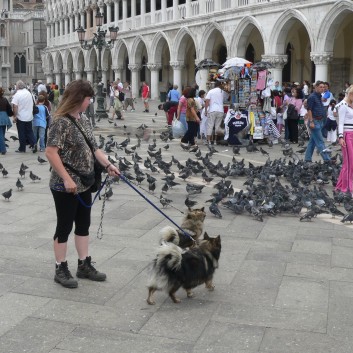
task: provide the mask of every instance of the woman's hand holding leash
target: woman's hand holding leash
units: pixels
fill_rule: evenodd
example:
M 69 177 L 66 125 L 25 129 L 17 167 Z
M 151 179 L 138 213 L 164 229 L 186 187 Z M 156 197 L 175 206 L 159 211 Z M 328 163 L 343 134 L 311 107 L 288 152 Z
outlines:
M 112 164 L 110 164 L 106 167 L 106 171 L 107 171 L 109 176 L 120 176 L 120 171 L 117 167 Z
M 69 179 L 65 179 L 63 180 L 65 189 L 67 193 L 72 193 L 76 194 L 77 192 L 77 186 L 75 182 L 70 178 Z

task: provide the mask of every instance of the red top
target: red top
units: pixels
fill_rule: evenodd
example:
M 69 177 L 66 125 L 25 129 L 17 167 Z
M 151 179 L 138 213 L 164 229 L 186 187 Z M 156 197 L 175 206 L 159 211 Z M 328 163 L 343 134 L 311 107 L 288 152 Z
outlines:
M 148 98 L 149 94 L 149 87 L 148 85 L 144 85 L 142 88 L 142 98 Z

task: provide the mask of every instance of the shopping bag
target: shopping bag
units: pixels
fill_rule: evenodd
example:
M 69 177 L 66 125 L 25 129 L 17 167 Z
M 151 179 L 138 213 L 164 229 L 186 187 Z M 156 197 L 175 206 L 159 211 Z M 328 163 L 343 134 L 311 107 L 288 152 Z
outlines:
M 184 136 L 186 132 L 184 125 L 179 121 L 179 120 L 175 119 L 172 124 L 172 129 L 173 137 L 175 138 L 179 138 Z

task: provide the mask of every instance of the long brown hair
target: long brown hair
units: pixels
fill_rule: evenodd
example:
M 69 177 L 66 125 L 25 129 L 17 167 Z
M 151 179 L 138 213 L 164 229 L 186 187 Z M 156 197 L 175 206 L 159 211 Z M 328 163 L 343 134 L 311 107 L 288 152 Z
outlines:
M 74 110 L 81 105 L 86 97 L 94 97 L 94 91 L 90 83 L 81 79 L 79 80 L 75 80 L 70 83 L 65 89 L 62 99 L 56 111 L 55 110 L 54 118 L 63 117 L 70 113 Z

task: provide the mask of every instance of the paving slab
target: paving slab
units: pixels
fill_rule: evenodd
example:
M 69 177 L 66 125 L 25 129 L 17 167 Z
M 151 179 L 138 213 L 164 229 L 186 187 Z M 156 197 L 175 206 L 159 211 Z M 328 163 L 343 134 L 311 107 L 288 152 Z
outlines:
M 201 194 L 189 197 L 197 202 L 196 207 L 205 207 L 206 216 L 204 228 L 211 237 L 220 234 L 222 239 L 222 254 L 214 278 L 215 290 L 210 292 L 202 286 L 195 288 L 195 298 L 187 299 L 184 290 L 179 290 L 177 294 L 183 301 L 175 305 L 165 292 L 156 292 L 156 305 L 152 306 L 146 303 L 149 266 L 156 253 L 160 239 L 160 231 L 166 224 L 175 227 L 123 181 L 113 184 L 113 198 L 106 200 L 103 222 L 103 239 L 96 239 L 104 199 L 98 199 L 92 208 L 92 219 L 90 233 L 90 251 L 98 269 L 108 274 L 107 281 L 102 284 L 79 279 L 79 287 L 74 290 L 65 289 L 54 282 L 54 262 L 52 240 L 56 225 L 55 209 L 49 189 L 49 166 L 38 164 L 38 155 L 45 159 L 44 153 L 15 154 L 18 144 L 10 140 L 8 153 L 0 158 L 0 162 L 10 171 L 7 178 L 0 177 L 0 194 L 12 187 L 13 195 L 9 201 L 0 201 L 0 353 L 71 353 L 75 352 L 192 353 L 347 353 L 352 351 L 353 333 L 353 225 L 342 224 L 339 217 L 332 219 L 330 215 L 320 215 L 311 222 L 299 222 L 299 216 L 283 214 L 264 218 L 263 222 L 256 221 L 246 212 L 238 215 L 219 204 L 223 219 L 216 218 L 209 210 L 210 200 L 220 179 L 217 175 L 210 184 L 205 184 L 199 174 L 194 174 L 185 182 L 180 178 L 176 163 L 171 166 L 177 185 L 163 194 L 164 174 L 161 170 L 151 173 L 140 162 L 140 168 L 157 179 L 155 193 L 149 193 L 147 181 L 143 181 L 139 189 L 150 201 L 160 207 L 160 194 L 172 200 L 171 205 L 161 210 L 177 224 L 181 224 L 185 216 L 186 182 L 205 185 Z M 180 148 L 179 140 L 168 141 L 170 148 L 166 152 L 158 135 L 165 129 L 165 116 L 157 108 L 157 102 L 151 101 L 151 114 L 141 114 L 142 105 L 139 101 L 136 113 L 127 112 L 124 122 L 117 121 L 117 128 L 102 119 L 95 130 L 96 135 L 112 135 L 118 143 L 130 137 L 130 146 L 137 143 L 136 134 L 141 123 L 148 125 L 149 140 L 142 140 L 138 153 L 142 158 L 150 158 L 147 150 L 156 138 L 157 149 L 162 148 L 163 160 L 170 162 L 173 156 L 183 164 L 189 159 L 196 159 L 195 155 Z M 232 148 L 225 146 L 215 146 L 218 151 L 211 158 L 212 163 L 232 163 Z M 241 148 L 241 155 L 234 158 L 260 167 L 266 161 L 260 153 L 249 153 Z M 77 262 L 74 240 L 70 235 L 67 257 L 70 269 L 75 274 Z M 28 165 L 23 191 L 18 191 L 15 186 L 21 162 Z M 229 177 L 235 190 L 244 189 L 245 177 Z M 271 159 L 283 157 L 280 145 L 275 145 L 270 151 Z M 42 178 L 38 183 L 29 179 L 29 169 Z M 116 150 L 117 156 L 133 161 L 123 150 Z M 199 141 L 199 146 L 203 156 L 210 150 Z M 333 188 L 328 184 L 324 189 L 330 194 Z M 7 136 L 16 134 L 16 129 L 12 127 Z

